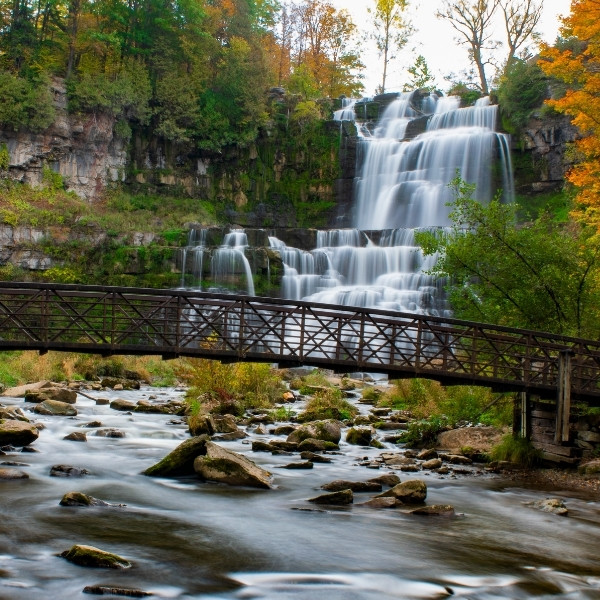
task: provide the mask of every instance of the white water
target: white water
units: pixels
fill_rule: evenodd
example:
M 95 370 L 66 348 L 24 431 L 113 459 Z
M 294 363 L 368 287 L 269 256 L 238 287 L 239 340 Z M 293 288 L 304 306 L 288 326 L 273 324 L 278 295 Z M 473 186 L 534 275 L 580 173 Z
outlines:
M 443 282 L 434 280 L 428 273 L 435 263 L 436 257 L 425 257 L 415 242 L 415 229 L 449 226 L 447 204 L 453 200 L 448 184 L 458 173 L 465 181 L 476 184 L 476 197 L 486 203 L 494 193 L 492 176 L 494 161 L 498 163 L 506 199 L 512 199 L 512 181 L 508 137 L 494 131 L 498 107 L 491 106 L 487 98 L 482 99 L 473 107 L 459 108 L 459 99 L 455 97 L 442 98 L 432 95 L 421 100 L 420 106 L 414 106 L 412 93 L 403 93 L 387 107 L 371 136 L 360 139 L 358 174 L 355 187 L 356 203 L 354 221 L 356 229 L 319 232 L 317 247 L 311 253 L 291 248 L 271 237 L 271 246 L 279 251 L 285 266 L 281 295 L 287 298 L 443 316 L 448 314 L 443 292 Z M 408 124 L 424 115 L 430 115 L 424 132 L 410 139 L 406 139 Z M 365 232 L 379 231 L 379 245 L 374 244 Z
M 432 473 L 398 473 L 402 479 L 423 478 L 428 486 L 427 504 L 453 504 L 456 518 L 417 517 L 399 509 L 371 509 L 360 505 L 373 495 L 357 492 L 353 506 L 318 508 L 306 500 L 323 492 L 318 487 L 335 479 L 368 480 L 392 469 L 373 470 L 359 464 L 364 457 L 375 458 L 381 451 L 341 443 L 342 454 L 331 454 L 332 464 L 316 464 L 311 471 L 286 470 L 283 466 L 299 457 L 251 452 L 248 441 L 218 442 L 247 456 L 274 474 L 274 490 L 258 490 L 203 483 L 194 477 L 177 479 L 151 478 L 141 474 L 189 436 L 183 422 L 170 416 L 118 412 L 80 396 L 76 404 L 79 414 L 76 418 L 36 416 L 22 399 L 2 399 L 5 403 L 17 405 L 46 427 L 33 445 L 39 452 L 29 454 L 10 451 L 1 461 L 20 462 L 29 480 L 0 481 L 0 596 L 1 600 L 72 599 L 94 598 L 81 592 L 89 584 L 141 589 L 154 593 L 151 598 L 182 600 L 214 599 L 247 600 L 432 600 L 448 597 L 447 587 L 455 597 L 472 600 L 591 599 L 600 597 L 600 568 L 596 557 L 600 541 L 600 503 L 556 490 L 551 495 L 565 498 L 571 516 L 561 517 L 536 511 L 523 503 L 544 498 L 548 494 L 486 475 L 447 477 Z M 74 544 L 87 544 L 117 553 L 134 563 L 126 572 L 76 566 L 57 556 Z M 58 500 L 68 491 L 80 491 L 122 507 L 61 507 Z M 50 466 L 65 463 L 91 472 L 83 478 L 49 477 Z M 97 420 L 126 434 L 120 439 L 98 437 L 84 424 Z M 101 397 L 123 397 L 134 402 L 158 391 L 148 389 L 137 391 L 89 393 Z M 87 443 L 66 441 L 63 436 L 74 431 L 87 431 Z M 157 395 L 165 401 L 182 393 L 165 389 Z M 249 428 L 251 436 L 266 440 L 274 436 L 259 436 Z

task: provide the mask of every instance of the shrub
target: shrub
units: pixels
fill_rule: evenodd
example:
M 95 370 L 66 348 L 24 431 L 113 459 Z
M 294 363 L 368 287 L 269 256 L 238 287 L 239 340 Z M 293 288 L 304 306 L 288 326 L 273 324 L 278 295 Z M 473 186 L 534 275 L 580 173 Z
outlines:
M 445 418 L 438 416 L 433 416 L 428 419 L 417 421 L 410 423 L 406 432 L 402 434 L 399 441 L 410 447 L 419 447 L 434 446 L 437 441 L 437 437 L 439 433 L 447 428 L 447 422 Z
M 301 422 L 329 419 L 344 420 L 353 418 L 358 412 L 356 407 L 344 399 L 341 391 L 334 388 L 319 390 L 309 400 L 306 405 L 305 411 L 299 415 L 298 420 Z
M 519 436 L 515 437 L 511 434 L 507 434 L 499 444 L 491 449 L 490 454 L 490 458 L 495 461 L 507 461 L 525 467 L 532 467 L 541 463 L 541 451 L 533 447 L 530 441 L 525 438 Z

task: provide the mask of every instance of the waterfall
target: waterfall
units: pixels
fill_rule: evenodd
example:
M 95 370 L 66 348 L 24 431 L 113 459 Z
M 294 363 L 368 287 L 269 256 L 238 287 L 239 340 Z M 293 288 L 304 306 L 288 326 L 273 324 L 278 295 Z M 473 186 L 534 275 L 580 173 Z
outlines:
M 348 98 L 342 98 L 342 108 L 334 112 L 333 116 L 333 120 L 338 121 L 348 120 L 353 121 L 355 120 L 355 115 L 354 106 L 357 100 Z
M 316 248 L 311 253 L 289 247 L 273 236 L 269 244 L 280 253 L 284 266 L 282 293 L 284 297 L 326 303 L 366 307 L 375 307 L 406 312 L 445 316 L 449 314 L 443 291 L 444 282 L 428 274 L 437 257 L 424 257 L 420 248 L 415 245 L 415 231 L 420 228 L 433 228 L 449 226 L 448 205 L 453 199 L 448 183 L 459 173 L 464 180 L 476 184 L 476 198 L 488 202 L 493 193 L 492 164 L 499 163 L 504 197 L 510 201 L 513 194 L 508 136 L 496 132 L 497 108 L 486 98 L 479 100 L 474 107 L 460 108 L 458 97 L 440 98 L 433 93 L 417 100 L 413 93 L 402 93 L 387 106 L 371 136 L 360 137 L 355 194 L 354 229 L 319 231 Z
M 180 284 L 182 288 L 186 287 L 186 273 L 191 272 L 193 282 L 198 284 L 190 286 L 200 288 L 203 274 L 203 261 L 206 248 L 206 230 L 202 229 L 190 229 L 186 246 L 180 250 L 181 259 L 180 260 L 182 266 L 181 273 L 181 282 Z M 188 261 L 191 262 L 191 269 L 188 269 Z
M 245 250 L 248 246 L 247 234 L 242 230 L 235 229 L 226 234 L 222 245 L 213 253 L 211 261 L 211 271 L 214 284 L 218 287 L 226 286 L 234 277 L 242 273 L 246 276 L 247 292 L 251 296 L 255 295 L 254 285 L 251 268 L 248 260 L 245 255 Z

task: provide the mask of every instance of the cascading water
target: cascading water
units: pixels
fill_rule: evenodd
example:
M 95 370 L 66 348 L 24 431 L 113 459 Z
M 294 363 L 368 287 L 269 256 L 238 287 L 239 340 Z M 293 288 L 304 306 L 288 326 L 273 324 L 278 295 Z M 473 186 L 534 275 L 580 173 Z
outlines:
M 203 273 L 204 259 L 204 254 L 206 250 L 206 229 L 190 229 L 188 236 L 188 241 L 187 246 L 181 249 L 181 265 L 182 263 L 181 288 L 186 287 L 186 273 L 189 271 L 192 277 L 192 280 L 195 285 L 189 287 L 201 287 L 201 282 Z M 188 260 L 191 264 L 191 268 L 188 269 Z
M 424 257 L 419 247 L 415 245 L 415 231 L 420 228 L 443 227 L 449 225 L 447 204 L 453 199 L 448 184 L 458 173 L 463 179 L 476 185 L 476 196 L 483 201 L 488 201 L 493 193 L 492 165 L 496 159 L 501 167 L 504 196 L 512 199 L 512 183 L 508 137 L 495 131 L 497 109 L 484 97 L 473 107 L 459 108 L 459 98 L 440 98 L 433 94 L 416 101 L 412 93 L 403 93 L 387 107 L 371 136 L 361 135 L 354 221 L 356 229 L 319 232 L 317 248 L 309 253 L 287 247 L 279 240 L 271 238 L 271 245 L 280 252 L 285 268 L 282 290 L 284 297 L 328 303 L 379 308 L 443 316 L 447 314 L 442 283 L 426 273 L 434 265 L 435 257 Z M 417 119 L 424 119 L 419 135 L 409 125 Z M 377 245 L 370 238 L 379 237 Z
M 251 268 L 248 260 L 245 255 L 245 250 L 248 246 L 247 234 L 241 230 L 234 230 L 225 235 L 222 246 L 214 252 L 211 261 L 211 269 L 214 285 L 221 286 L 229 282 L 230 279 L 241 273 L 245 274 L 247 285 L 247 293 L 252 296 L 255 295 L 254 285 Z
M 335 121 L 352 120 L 352 122 L 355 118 L 354 106 L 357 100 L 348 98 L 342 98 L 342 108 L 334 112 L 333 118 Z

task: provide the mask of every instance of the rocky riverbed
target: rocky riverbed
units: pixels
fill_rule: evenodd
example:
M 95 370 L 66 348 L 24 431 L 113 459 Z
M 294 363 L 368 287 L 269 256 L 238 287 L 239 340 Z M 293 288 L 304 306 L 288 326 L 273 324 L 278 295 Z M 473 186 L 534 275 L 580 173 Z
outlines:
M 183 389 L 121 390 L 73 386 L 70 390 L 54 387 L 13 391 L 2 399 L 0 430 L 19 437 L 3 437 L 0 476 L 3 503 L 0 512 L 0 598 L 78 598 L 85 594 L 169 598 L 329 598 L 440 598 L 454 595 L 472 598 L 596 598 L 600 593 L 600 570 L 594 553 L 600 539 L 600 506 L 593 478 L 557 479 L 554 490 L 519 472 L 499 473 L 452 450 L 410 451 L 390 441 L 402 428 L 404 415 L 360 403 L 360 393 L 352 396 L 360 411 L 354 431 L 333 421 L 301 425 L 274 421 L 268 414 L 257 412 L 240 420 L 212 417 L 193 438 L 183 415 Z M 183 448 L 187 454 L 170 472 L 152 471 Z M 260 485 L 239 477 L 250 470 Z M 575 480 L 590 484 L 571 493 Z M 372 429 L 369 418 L 374 413 L 379 429 Z M 368 440 L 378 439 L 379 448 L 367 445 Z M 113 569 L 106 555 L 116 557 Z

